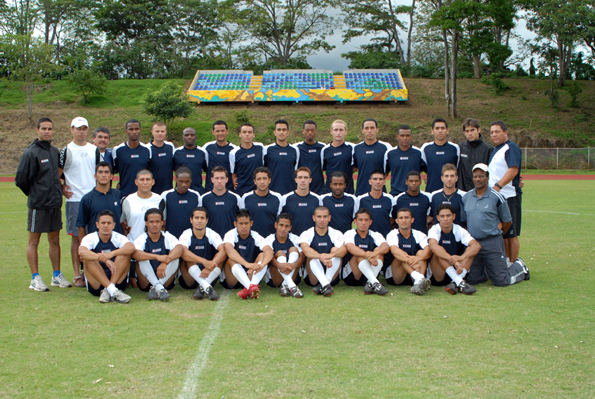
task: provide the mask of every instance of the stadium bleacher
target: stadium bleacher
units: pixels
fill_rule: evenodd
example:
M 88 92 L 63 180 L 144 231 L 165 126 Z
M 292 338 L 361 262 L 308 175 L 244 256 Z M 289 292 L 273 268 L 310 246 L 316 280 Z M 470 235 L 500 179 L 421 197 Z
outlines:
M 399 90 L 403 88 L 402 80 L 399 74 L 395 71 L 382 71 L 368 70 L 364 71 L 360 70 L 353 70 L 349 71 L 344 71 L 346 86 L 349 89 L 395 89 Z
M 249 88 L 252 77 L 252 72 L 242 71 L 202 71 L 195 80 L 192 90 L 246 90 Z
M 308 71 L 278 70 L 264 71 L 261 90 L 282 89 L 330 89 L 334 88 L 334 83 L 332 71 L 316 70 Z

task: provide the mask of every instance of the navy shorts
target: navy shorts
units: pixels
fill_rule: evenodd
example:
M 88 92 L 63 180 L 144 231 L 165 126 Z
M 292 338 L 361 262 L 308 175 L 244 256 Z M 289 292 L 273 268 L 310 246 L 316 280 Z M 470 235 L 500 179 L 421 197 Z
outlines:
M 522 210 L 522 195 L 516 195 L 518 196 L 508 198 L 507 201 L 512 219 L 512 223 L 509 229 L 503 237 L 504 239 L 513 238 L 519 236 L 521 232 Z

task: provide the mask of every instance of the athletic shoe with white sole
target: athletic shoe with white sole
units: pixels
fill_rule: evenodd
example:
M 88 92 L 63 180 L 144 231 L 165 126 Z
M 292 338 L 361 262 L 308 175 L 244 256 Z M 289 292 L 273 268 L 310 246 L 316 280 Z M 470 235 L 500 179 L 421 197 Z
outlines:
M 446 286 L 445 285 L 444 290 L 453 295 L 457 294 L 457 287 L 455 282 L 453 281 Z
M 159 299 L 157 292 L 154 286 L 151 286 L 151 287 L 147 296 L 147 299 L 150 300 L 155 300 Z
M 70 282 L 67 281 L 67 280 L 61 272 L 58 276 L 52 278 L 51 285 L 52 286 L 63 288 L 68 288 L 72 286 Z
M 421 295 L 420 296 L 424 294 L 423 286 L 420 283 L 413 285 L 410 290 L 410 293 L 417 295 Z
M 156 292 L 159 300 L 163 301 L 167 301 L 170 299 L 170 295 L 166 289 L 164 288 L 160 290 L 157 290 Z
M 367 282 L 364 287 L 364 294 L 369 295 L 373 294 L 374 292 L 372 284 L 369 282 Z
M 32 278 L 29 288 L 30 289 L 41 292 L 49 291 L 49 289 L 45 283 L 44 282 L 40 275 L 37 275 L 33 280 Z
M 377 282 L 372 285 L 372 286 L 374 293 L 381 296 L 387 295 L 389 291 L 379 282 Z
M 104 288 L 103 290 L 102 288 L 99 298 L 99 302 L 102 303 L 109 303 L 112 301 L 112 297 L 111 296 L 106 288 Z
M 204 297 L 204 292 L 202 286 L 199 284 L 193 294 L 193 299 L 198 300 L 202 300 Z
M 420 283 L 424 291 L 428 291 L 431 290 L 431 280 L 424 277 Z
M 291 296 L 295 298 L 301 298 L 304 296 L 301 290 L 296 286 L 295 286 L 289 289 L 289 291 Z
M 116 289 L 116 291 L 112 297 L 112 301 L 123 304 L 130 302 L 131 298 L 132 297 L 118 289 Z
M 220 297 L 220 296 L 212 287 L 208 287 L 205 293 L 206 293 L 209 300 L 214 301 L 218 300 Z
M 471 295 L 478 291 L 477 290 L 477 289 L 469 284 L 465 281 L 462 281 L 458 288 L 458 290 L 459 292 L 467 295 Z
M 524 280 L 530 280 L 530 273 L 528 268 L 524 261 L 519 257 L 515 260 L 523 267 L 525 273 L 525 277 Z
M 290 295 L 290 291 L 288 287 L 284 284 L 283 283 L 279 289 L 279 292 L 280 296 L 287 297 Z

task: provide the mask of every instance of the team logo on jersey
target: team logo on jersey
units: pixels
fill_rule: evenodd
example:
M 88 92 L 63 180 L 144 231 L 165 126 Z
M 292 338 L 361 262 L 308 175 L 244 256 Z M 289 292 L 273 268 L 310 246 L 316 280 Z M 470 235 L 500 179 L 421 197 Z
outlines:
M 195 250 L 204 250 L 205 248 L 205 246 L 203 245 L 197 245 L 196 247 L 195 245 Z
M 298 203 L 299 208 L 300 207 L 304 207 L 309 205 L 306 203 Z
M 238 245 L 238 248 L 244 250 L 248 249 L 247 248 L 246 246 L 242 245 Z
M 410 158 L 406 157 L 400 157 L 400 160 L 405 161 L 403 160 L 407 160 Z
M 463 153 L 459 154 L 462 156 L 460 157 L 466 158 L 469 156 L 466 154 L 461 154 Z
M 368 245 L 366 244 L 361 244 L 360 243 L 359 248 L 363 249 L 367 249 L 368 247 Z
M 451 202 L 449 201 L 443 201 L 442 204 L 451 204 Z
M 307 152 L 311 153 L 315 153 L 318 151 L 315 149 L 311 149 Z
M 186 157 L 189 158 L 193 158 L 196 156 L 193 154 L 186 154 Z
M 409 248 L 413 247 L 409 244 L 403 244 L 403 246 L 402 244 L 403 248 Z
M 419 203 L 411 203 L 408 205 L 413 206 L 419 206 Z
M 335 204 L 335 207 L 344 207 L 344 204 Z
M 443 155 L 446 153 L 443 151 L 439 151 L 441 152 L 436 152 L 436 155 Z
M 286 152 L 281 152 L 280 151 L 279 156 L 286 156 L 289 154 Z
M 85 158 L 86 157 L 89 155 L 86 153 L 81 153 L 81 157 Z
M 160 248 L 155 248 L 157 249 L 152 249 L 151 252 L 153 253 L 157 253 L 162 251 L 162 249 Z
M 102 252 L 100 253 L 110 253 L 111 251 L 111 249 L 105 249 L 100 251 Z
M 223 201 L 219 201 L 221 202 L 215 202 L 216 207 L 217 206 L 221 205 L 225 205 L 225 202 Z
M 334 156 L 342 155 L 342 152 L 337 152 L 332 155 Z
M 166 153 L 159 153 L 158 156 L 161 157 L 165 156 L 168 154 Z
M 382 205 L 373 205 L 373 209 L 378 209 L 382 208 Z
M 117 200 L 116 202 L 115 200 L 114 205 L 117 206 L 118 204 Z
M 255 156 L 255 154 L 250 154 L 245 157 L 247 158 L 251 158 Z
M 221 155 L 225 156 L 227 154 L 224 152 L 218 151 L 217 150 L 216 155 Z
M 187 204 L 188 202 L 188 200 L 179 200 L 179 204 Z
M 374 150 L 369 150 L 364 153 L 368 154 L 373 154 L 374 152 Z
M 149 209 L 151 209 L 147 206 L 143 206 L 145 207 L 142 207 L 141 211 L 144 212 L 145 212 Z
M 322 242 L 318 243 L 319 248 L 321 246 L 328 246 L 328 243 L 324 242 Z
M 131 154 L 131 158 L 138 158 L 141 156 L 138 154 Z
M 50 162 L 49 161 L 49 159 L 44 159 L 39 162 L 43 164 L 44 163 Z
M 265 203 L 258 203 L 257 206 L 259 207 L 266 206 L 269 204 Z
M 451 244 L 451 241 L 449 240 L 445 240 L 444 239 L 443 244 Z

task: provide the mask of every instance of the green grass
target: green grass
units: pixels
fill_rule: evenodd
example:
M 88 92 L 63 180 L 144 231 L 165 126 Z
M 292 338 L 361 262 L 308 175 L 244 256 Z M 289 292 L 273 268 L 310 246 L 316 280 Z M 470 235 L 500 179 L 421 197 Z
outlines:
M 26 198 L 10 183 L 0 183 L 2 227 L 0 234 L 1 321 L 0 326 L 0 397 L 13 398 L 145 397 L 179 397 L 188 371 L 216 313 L 221 317 L 220 328 L 198 380 L 197 398 L 284 397 L 340 398 L 457 396 L 462 397 L 592 397 L 595 390 L 594 341 L 595 318 L 592 298 L 595 208 L 591 199 L 595 181 L 533 181 L 523 196 L 523 227 L 520 253 L 531 269 L 531 280 L 505 289 L 482 283 L 475 296 L 449 295 L 437 287 L 421 298 L 408 294 L 408 287 L 389 287 L 392 294 L 386 297 L 364 296 L 361 289 L 339 285 L 333 298 L 315 297 L 302 282 L 305 299 L 280 298 L 275 290 L 265 287 L 259 300 L 245 301 L 217 286 L 223 296 L 219 303 L 191 301 L 191 292 L 175 287 L 169 303 L 148 302 L 144 293 L 129 288 L 133 300 L 129 305 L 101 304 L 83 289 L 54 289 L 47 294 L 27 290 L 30 276 L 26 260 Z M 62 269 L 68 278 L 73 277 L 69 257 L 69 238 L 62 233 Z M 45 241 L 40 247 L 40 271 L 47 283 L 51 274 Z

